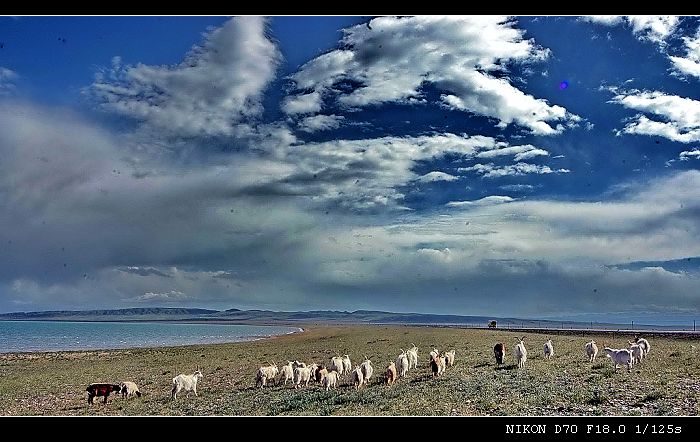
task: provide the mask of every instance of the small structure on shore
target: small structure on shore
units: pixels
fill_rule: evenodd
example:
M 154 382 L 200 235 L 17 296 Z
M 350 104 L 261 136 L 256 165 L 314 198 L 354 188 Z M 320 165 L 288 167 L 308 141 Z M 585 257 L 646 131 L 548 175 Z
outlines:
M 497 326 L 497 321 L 495 320 L 491 320 L 488 324 L 488 328 L 496 328 Z

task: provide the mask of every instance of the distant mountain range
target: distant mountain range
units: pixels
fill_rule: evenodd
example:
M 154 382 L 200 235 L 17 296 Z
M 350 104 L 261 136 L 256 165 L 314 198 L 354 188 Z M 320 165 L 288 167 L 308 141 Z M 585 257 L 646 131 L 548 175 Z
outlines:
M 314 323 L 373 324 L 455 325 L 472 326 L 486 326 L 490 320 L 496 320 L 499 328 L 587 328 L 593 324 L 587 322 L 540 320 L 509 318 L 502 318 L 487 316 L 469 316 L 411 313 L 398 313 L 379 311 L 360 310 L 351 312 L 343 311 L 314 311 L 280 312 L 264 310 L 248 310 L 230 309 L 222 311 L 203 309 L 177 308 L 131 308 L 129 309 L 70 311 L 19 312 L 0 314 L 0 320 L 48 320 L 71 321 L 194 321 L 201 322 L 210 321 L 246 324 Z M 620 328 L 619 324 L 608 324 L 596 323 L 594 328 Z

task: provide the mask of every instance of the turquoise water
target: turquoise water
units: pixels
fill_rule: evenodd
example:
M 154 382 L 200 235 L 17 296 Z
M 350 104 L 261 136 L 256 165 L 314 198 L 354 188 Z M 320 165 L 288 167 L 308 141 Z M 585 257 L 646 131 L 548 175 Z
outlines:
M 299 331 L 297 327 L 206 324 L 98 322 L 19 321 L 0 321 L 0 353 L 70 350 L 84 350 L 186 345 L 197 344 L 235 342 L 251 340 Z

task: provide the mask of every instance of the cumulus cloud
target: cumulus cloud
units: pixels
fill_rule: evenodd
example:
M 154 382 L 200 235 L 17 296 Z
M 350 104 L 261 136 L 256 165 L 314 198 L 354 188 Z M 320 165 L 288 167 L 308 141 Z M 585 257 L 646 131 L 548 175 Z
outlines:
M 0 66 L 0 96 L 10 94 L 15 88 L 14 82 L 19 76 L 13 71 L 7 68 Z
M 113 68 L 107 72 L 99 73 L 94 84 L 87 90 L 105 109 L 137 119 L 155 127 L 162 132 L 186 136 L 209 135 L 230 135 L 235 132 L 237 123 L 245 122 L 258 116 L 263 111 L 260 101 L 262 92 L 274 77 L 281 55 L 276 46 L 265 34 L 265 19 L 258 17 L 235 17 L 222 26 L 207 33 L 201 46 L 195 46 L 186 56 L 183 62 L 175 66 L 122 65 L 121 60 L 115 56 Z
M 519 176 L 529 174 L 541 174 L 564 173 L 568 173 L 571 171 L 563 168 L 559 169 L 552 169 L 548 166 L 544 165 L 537 165 L 519 162 L 520 163 L 502 166 L 498 166 L 493 163 L 483 164 L 478 163 L 473 166 L 458 168 L 458 172 L 474 172 L 488 178 L 495 178 L 507 176 Z
M 668 94 L 658 91 L 618 91 L 611 101 L 624 107 L 660 117 L 663 121 L 653 120 L 642 114 L 635 116 L 622 128 L 622 133 L 661 136 L 677 142 L 687 143 L 700 141 L 700 101 Z
M 684 151 L 679 154 L 679 159 L 682 161 L 686 161 L 690 159 L 691 158 L 700 159 L 700 149 L 697 149 L 697 148 L 690 151 Z
M 483 151 L 476 155 L 477 158 L 492 158 L 500 156 L 513 155 L 515 161 L 520 161 L 533 158 L 537 156 L 548 156 L 549 152 L 531 145 L 524 145 L 518 146 L 505 147 Z
M 687 75 L 700 78 L 700 27 L 694 37 L 684 37 L 682 38 L 685 48 L 685 57 L 673 56 L 669 56 L 676 72 L 682 75 Z
M 525 93 L 513 86 L 505 74 L 510 64 L 538 62 L 548 58 L 549 51 L 539 47 L 531 40 L 523 39 L 523 31 L 515 28 L 515 22 L 507 17 L 449 17 L 422 16 L 418 17 L 381 17 L 371 20 L 370 25 L 362 24 L 345 29 L 340 49 L 328 52 L 305 64 L 291 77 L 300 92 L 287 98 L 282 108 L 290 115 L 316 112 L 320 110 L 323 100 L 335 100 L 339 105 L 351 108 L 391 103 L 425 102 L 422 86 L 429 84 L 442 91 L 441 102 L 446 107 L 497 119 L 499 127 L 516 124 L 540 135 L 552 135 L 562 132 L 567 124 L 574 124 L 581 119 L 570 113 L 566 109 Z
M 134 297 L 132 301 L 141 302 L 156 302 L 160 303 L 163 302 L 167 303 L 172 302 L 180 302 L 191 298 L 184 294 L 184 293 L 177 290 L 170 290 L 172 291 L 161 293 L 147 292 L 142 295 Z
M 436 182 L 441 181 L 454 181 L 458 180 L 458 177 L 449 174 L 444 172 L 437 171 L 433 171 L 420 176 L 415 180 L 424 183 Z
M 330 130 L 339 128 L 346 117 L 335 115 L 314 115 L 316 116 L 305 117 L 299 124 L 299 129 L 306 132 L 313 132 Z
M 634 35 L 641 40 L 647 40 L 663 46 L 665 45 L 665 40 L 675 31 L 679 21 L 679 16 L 622 16 L 601 15 L 597 16 L 592 16 L 582 17 L 583 21 L 588 21 L 608 26 L 615 26 L 621 24 L 625 24 L 631 28 Z

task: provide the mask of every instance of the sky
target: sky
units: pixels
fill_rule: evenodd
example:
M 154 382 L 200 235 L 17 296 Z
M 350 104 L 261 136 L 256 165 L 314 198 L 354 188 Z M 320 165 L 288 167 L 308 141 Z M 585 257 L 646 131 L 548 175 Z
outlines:
M 700 21 L 697 17 L 660 16 L 516 17 L 501 16 L 335 17 L 197 17 L 0 17 L 0 312 L 95 308 L 186 307 L 292 310 L 368 310 L 552 318 L 696 318 L 700 308 Z

